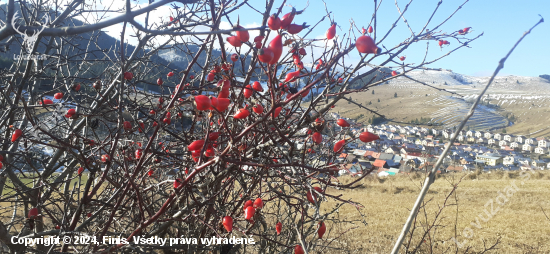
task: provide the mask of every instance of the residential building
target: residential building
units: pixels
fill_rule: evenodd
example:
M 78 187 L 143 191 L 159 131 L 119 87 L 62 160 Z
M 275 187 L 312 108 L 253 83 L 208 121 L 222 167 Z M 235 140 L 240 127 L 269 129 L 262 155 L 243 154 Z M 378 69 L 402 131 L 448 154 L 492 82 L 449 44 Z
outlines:
M 476 160 L 481 161 L 483 161 L 486 165 L 495 166 L 503 163 L 503 158 L 499 156 L 480 155 L 476 155 Z

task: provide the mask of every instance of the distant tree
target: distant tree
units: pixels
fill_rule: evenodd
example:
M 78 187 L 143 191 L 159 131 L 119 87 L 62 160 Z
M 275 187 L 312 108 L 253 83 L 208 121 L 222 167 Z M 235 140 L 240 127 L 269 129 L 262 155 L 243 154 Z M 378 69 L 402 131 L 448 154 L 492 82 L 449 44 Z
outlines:
M 375 93 L 375 91 L 373 89 L 372 92 L 373 96 Z
M 395 99 L 397 97 L 397 93 L 395 91 L 394 96 Z
M 380 102 L 380 99 L 378 99 L 378 102 Z

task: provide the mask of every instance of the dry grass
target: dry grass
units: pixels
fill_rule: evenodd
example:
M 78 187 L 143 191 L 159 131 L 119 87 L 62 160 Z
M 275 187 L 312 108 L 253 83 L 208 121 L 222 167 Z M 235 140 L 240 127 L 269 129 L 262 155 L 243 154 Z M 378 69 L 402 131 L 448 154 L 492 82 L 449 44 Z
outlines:
M 518 173 L 503 172 L 484 174 L 474 172 L 466 176 L 459 185 L 456 194 L 458 205 L 445 207 L 439 222 L 442 225 L 431 238 L 435 245 L 434 253 L 444 253 L 456 250 L 456 243 L 450 239 L 455 236 L 455 219 L 457 223 L 457 240 L 465 245 L 457 251 L 464 254 L 467 247 L 471 247 L 470 252 L 479 252 L 483 250 L 484 241 L 489 245 L 493 243 L 500 237 L 500 243 L 494 253 L 550 253 L 550 247 L 547 243 L 550 239 L 550 223 L 540 208 L 550 211 L 550 188 L 549 173 L 536 172 L 527 180 Z M 357 227 L 336 241 L 337 245 L 354 251 L 349 253 L 389 253 L 416 198 L 423 180 L 423 176 L 414 175 L 383 178 L 371 177 L 362 180 L 363 188 L 342 191 L 329 188 L 329 194 L 341 194 L 343 199 L 351 199 L 361 203 L 366 207 L 359 211 L 365 215 L 364 219 L 368 225 L 356 224 L 348 227 Z M 450 174 L 442 176 L 433 184 L 426 200 L 431 200 L 426 206 L 426 217 L 423 210 L 418 222 L 433 222 L 434 216 L 447 195 L 462 174 Z M 353 206 L 346 206 L 339 210 L 340 219 L 355 220 L 362 218 L 360 214 Z M 507 188 L 511 188 L 514 183 L 519 189 L 502 205 L 497 204 L 497 196 Z M 477 224 L 478 214 L 486 218 L 485 205 L 492 199 L 495 213 L 487 222 L 478 219 L 481 224 Z M 467 226 L 473 230 L 473 236 L 466 238 L 462 233 Z M 347 228 L 337 228 L 328 237 L 335 237 L 338 231 L 343 232 Z M 339 178 L 343 182 L 351 182 L 352 178 L 348 176 Z M 453 195 L 447 204 L 454 204 L 455 200 Z M 330 201 L 325 206 L 329 209 L 334 203 Z M 416 232 L 424 232 L 420 226 Z M 471 224 L 481 225 L 480 229 Z M 488 212 L 491 212 L 491 207 L 487 206 Z
M 401 125 L 420 118 L 431 118 L 438 114 L 438 111 L 447 106 L 444 102 L 448 100 L 449 93 L 443 92 L 418 84 L 401 84 L 385 84 L 371 88 L 369 91 L 351 94 L 350 97 L 356 102 L 376 111 Z M 507 99 L 494 100 L 490 103 L 502 106 L 498 112 L 500 115 L 513 114 L 517 119 L 513 126 L 506 127 L 507 133 L 526 135 L 532 134 L 532 137 L 539 137 L 550 136 L 550 128 L 546 121 L 540 120 L 550 118 L 550 105 L 548 101 L 550 95 L 546 89 L 535 89 L 531 87 L 520 90 L 510 91 L 501 87 L 489 89 L 488 94 L 525 94 L 535 96 L 547 96 L 547 98 L 539 100 Z M 335 110 L 345 117 L 355 119 L 366 124 L 373 114 L 343 100 L 336 103 Z M 436 87 L 452 90 L 462 95 L 478 94 L 480 86 L 472 90 L 470 86 L 442 86 L 436 85 Z M 376 94 L 371 94 L 373 89 Z M 397 97 L 393 96 L 397 93 Z

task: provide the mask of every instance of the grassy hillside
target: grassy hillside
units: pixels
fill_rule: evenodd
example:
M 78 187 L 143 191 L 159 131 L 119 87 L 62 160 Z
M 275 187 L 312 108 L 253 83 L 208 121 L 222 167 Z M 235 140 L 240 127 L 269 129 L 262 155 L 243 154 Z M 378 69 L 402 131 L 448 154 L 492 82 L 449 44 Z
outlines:
M 353 100 L 384 115 L 389 119 L 399 124 L 416 123 L 425 124 L 430 123 L 439 124 L 446 127 L 451 127 L 457 125 L 469 109 L 473 101 L 487 82 L 488 77 L 469 77 L 447 71 L 430 71 L 422 72 L 418 71 L 410 75 L 416 79 L 438 88 L 459 94 L 460 97 L 444 91 L 437 90 L 401 77 L 379 86 L 374 87 L 368 91 L 350 95 Z M 543 136 L 550 136 L 550 128 L 546 119 L 550 119 L 550 82 L 542 78 L 533 77 L 503 76 L 497 78 L 483 98 L 482 106 L 478 108 L 466 127 L 475 130 L 487 130 L 492 129 L 498 131 L 505 129 L 507 133 L 518 134 L 536 137 Z M 343 116 L 356 119 L 361 122 L 368 123 L 373 114 L 345 101 L 340 101 L 335 109 Z
M 466 253 L 467 248 L 471 248 L 468 253 L 481 253 L 484 245 L 491 246 L 499 239 L 498 249 L 488 253 L 549 253 L 550 245 L 547 244 L 550 239 L 550 222 L 542 211 L 541 206 L 549 215 L 550 209 L 550 202 L 547 198 L 550 193 L 550 174 L 537 172 L 528 179 L 520 177 L 518 173 L 494 172 L 490 174 L 448 174 L 436 180 L 425 200 L 429 200 L 418 219 L 415 240 L 418 244 L 418 234 L 425 231 L 422 227 L 433 222 L 436 214 L 454 185 L 464 176 L 457 189 L 456 194 L 451 196 L 437 221 L 438 227 L 425 239 L 434 243 L 433 253 L 454 253 L 457 245 L 451 239 L 457 231 L 457 241 L 465 246 L 458 249 L 458 253 Z M 383 179 L 372 177 L 362 180 L 358 189 L 342 191 L 329 189 L 328 193 L 335 195 L 342 195 L 342 200 L 351 199 L 366 206 L 358 212 L 351 204 L 339 210 L 340 219 L 351 220 L 364 220 L 368 225 L 357 223 L 346 228 L 331 228 L 327 222 L 327 229 L 332 229 L 326 240 L 331 240 L 348 229 L 356 227 L 336 241 L 339 247 L 354 250 L 346 253 L 389 253 L 400 231 L 419 192 L 423 177 L 419 175 L 389 177 Z M 500 192 L 514 185 L 519 189 L 500 205 L 497 198 Z M 481 215 L 485 217 L 485 205 L 493 199 L 494 215 L 486 222 L 477 218 Z M 467 239 L 463 233 L 467 227 L 473 230 L 473 236 Z M 352 181 L 350 176 L 340 178 L 341 182 L 348 183 Z M 421 253 L 431 253 L 427 248 L 421 247 Z M 323 206 L 329 209 L 333 205 L 330 201 Z M 471 225 L 476 223 L 481 229 Z

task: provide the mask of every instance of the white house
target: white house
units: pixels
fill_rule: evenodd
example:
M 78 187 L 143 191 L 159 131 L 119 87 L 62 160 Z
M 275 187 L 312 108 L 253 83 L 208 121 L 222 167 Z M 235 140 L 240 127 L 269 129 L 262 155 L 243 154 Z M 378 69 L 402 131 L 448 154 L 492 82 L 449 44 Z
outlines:
M 493 134 L 489 132 L 485 132 L 484 135 L 485 138 L 489 139 L 493 138 Z
M 511 148 L 515 148 L 514 149 L 519 147 L 519 143 L 517 142 L 511 142 L 510 145 Z
M 526 138 L 525 140 L 524 138 L 524 143 L 527 144 L 535 144 L 535 140 L 531 138 Z
M 484 133 L 480 131 L 476 131 L 475 134 L 474 134 L 476 138 L 481 138 L 482 137 Z
M 538 143 L 538 147 L 543 147 L 547 148 L 550 147 L 550 143 L 547 139 L 543 138 L 539 140 Z
M 515 161 L 515 158 L 512 156 L 505 156 L 503 159 L 503 164 L 506 165 L 513 165 Z
M 475 133 L 471 130 L 470 130 L 466 132 L 466 136 L 468 136 L 472 137 L 474 134 Z
M 488 144 L 490 145 L 494 145 L 496 142 L 496 140 L 492 138 L 488 139 Z
M 548 148 L 540 147 L 536 147 L 534 151 L 535 153 L 540 154 L 546 154 L 548 152 Z
M 502 146 L 500 147 L 504 146 L 508 146 L 508 144 L 509 146 L 508 141 L 504 140 L 500 140 L 499 142 L 499 146 Z
M 527 151 L 531 152 L 533 151 L 535 147 L 534 145 L 524 144 L 522 148 L 523 151 Z
M 520 143 L 524 143 L 524 140 L 527 139 L 523 136 L 520 135 L 516 137 L 515 140 L 516 142 Z
M 475 141 L 480 144 L 487 144 L 488 142 L 488 140 L 486 138 L 482 137 L 479 138 Z
M 509 142 L 513 141 L 514 136 L 509 134 L 508 134 L 504 136 L 503 139 Z
M 499 133 L 495 133 L 497 134 L 494 134 L 493 138 L 496 140 L 502 140 L 502 135 Z

